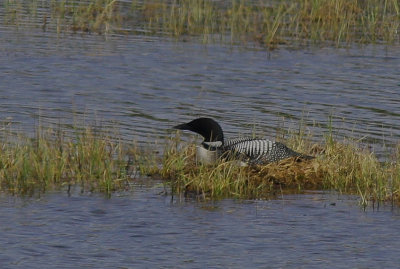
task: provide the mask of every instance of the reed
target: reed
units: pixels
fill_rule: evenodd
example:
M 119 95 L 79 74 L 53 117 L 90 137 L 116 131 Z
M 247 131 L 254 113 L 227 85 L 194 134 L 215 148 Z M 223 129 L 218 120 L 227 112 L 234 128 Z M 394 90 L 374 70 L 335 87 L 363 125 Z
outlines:
M 400 9 L 398 0 L 295 0 L 264 2 L 258 1 L 232 0 L 228 2 L 219 2 L 208 0 L 149 0 L 128 2 L 113 0 L 61 0 L 44 1 L 32 0 L 27 4 L 22 0 L 6 0 L 3 4 L 5 8 L 5 22 L 9 24 L 20 25 L 22 21 L 29 19 L 35 21 L 45 29 L 51 27 L 59 32 L 68 31 L 79 31 L 105 33 L 111 32 L 159 35 L 166 35 L 176 37 L 199 37 L 205 42 L 212 40 L 223 40 L 238 43 L 254 42 L 269 48 L 274 48 L 280 44 L 319 43 L 332 43 L 338 46 L 355 42 L 360 43 L 374 43 L 378 42 L 393 43 L 399 43 Z

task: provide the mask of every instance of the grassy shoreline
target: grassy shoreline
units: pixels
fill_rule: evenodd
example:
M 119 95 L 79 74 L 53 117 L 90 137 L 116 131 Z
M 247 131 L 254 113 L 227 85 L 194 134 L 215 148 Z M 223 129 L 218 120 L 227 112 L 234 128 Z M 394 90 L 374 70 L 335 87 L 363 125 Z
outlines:
M 300 161 L 292 159 L 257 167 L 241 167 L 232 162 L 219 161 L 214 165 L 195 164 L 195 144 L 181 142 L 179 134 L 166 140 L 163 154 L 156 153 L 151 145 L 145 147 L 121 142 L 115 134 L 107 134 L 107 130 L 96 130 L 96 128 L 74 128 L 72 137 L 70 131 L 68 138 L 62 131 L 38 127 L 35 138 L 29 138 L 23 135 L 10 132 L 4 132 L 0 141 L 0 191 L 16 195 L 29 195 L 79 185 L 83 191 L 98 192 L 109 194 L 127 189 L 133 180 L 147 176 L 164 180 L 174 194 L 178 193 L 214 199 L 229 198 L 250 199 L 267 198 L 282 193 L 294 193 L 307 190 L 335 190 L 342 193 L 359 195 L 361 204 L 365 205 L 370 202 L 391 202 L 400 205 L 400 145 L 391 159 L 381 163 L 373 153 L 360 147 L 353 139 L 335 140 L 329 132 L 321 143 L 313 143 L 301 132 L 293 134 L 284 142 L 297 151 L 318 156 L 315 160 Z
M 25 22 L 30 21 L 44 30 L 53 28 L 57 33 L 68 32 L 90 32 L 102 34 L 115 32 L 128 34 L 165 35 L 178 38 L 199 37 L 205 42 L 220 40 L 237 43 L 253 42 L 268 48 L 274 48 L 282 44 L 325 43 L 332 43 L 338 46 L 351 43 L 377 43 L 398 44 L 400 41 L 398 33 L 400 29 L 400 9 L 398 0 L 298 0 L 276 1 L 265 3 L 257 1 L 234 0 L 225 2 L 218 2 L 207 0 L 145 0 L 141 1 L 135 0 L 124 2 L 113 0 L 103 0 L 45 1 L 31 0 L 28 4 L 21 0 L 5 0 L 4 5 L 4 23 L 21 27 Z

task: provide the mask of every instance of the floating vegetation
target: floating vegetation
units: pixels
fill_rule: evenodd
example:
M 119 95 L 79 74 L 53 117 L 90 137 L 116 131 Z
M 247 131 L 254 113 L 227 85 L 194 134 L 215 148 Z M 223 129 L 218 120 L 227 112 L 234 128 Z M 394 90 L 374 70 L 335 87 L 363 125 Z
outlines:
M 41 27 L 45 30 L 49 28 L 55 29 L 59 33 L 67 31 L 74 31 L 93 32 L 102 34 L 115 32 L 154 35 L 163 35 L 188 38 L 192 36 L 199 37 L 205 42 L 212 40 L 220 40 L 245 43 L 254 42 L 269 48 L 274 48 L 280 44 L 333 42 L 337 46 L 354 42 L 363 43 L 374 43 L 378 42 L 393 43 L 399 43 L 400 9 L 398 0 L 315 0 L 259 1 L 249 1 L 241 0 L 223 1 L 201 0 L 135 0 L 130 1 L 112 0 L 58 0 L 44 1 L 4 0 L 3 4 L 5 12 L 4 17 L 5 24 L 22 26 L 28 22 Z

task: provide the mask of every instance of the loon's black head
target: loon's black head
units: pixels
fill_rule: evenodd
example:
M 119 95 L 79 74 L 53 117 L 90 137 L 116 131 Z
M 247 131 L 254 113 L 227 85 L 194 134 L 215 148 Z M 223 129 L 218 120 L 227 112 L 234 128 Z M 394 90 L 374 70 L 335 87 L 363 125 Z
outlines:
M 222 128 L 220 126 L 217 122 L 210 118 L 198 118 L 187 123 L 174 126 L 175 129 L 185 130 L 189 130 L 197 133 L 204 137 L 204 142 L 221 142 L 221 146 L 222 145 L 224 140 Z

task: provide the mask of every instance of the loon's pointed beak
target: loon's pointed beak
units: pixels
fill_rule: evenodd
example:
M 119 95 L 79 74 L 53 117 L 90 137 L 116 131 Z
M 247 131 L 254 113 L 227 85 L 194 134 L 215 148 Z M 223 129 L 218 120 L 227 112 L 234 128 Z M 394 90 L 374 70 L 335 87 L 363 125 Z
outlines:
M 185 123 L 184 124 L 180 124 L 173 127 L 174 129 L 185 130 L 189 130 L 189 126 Z

